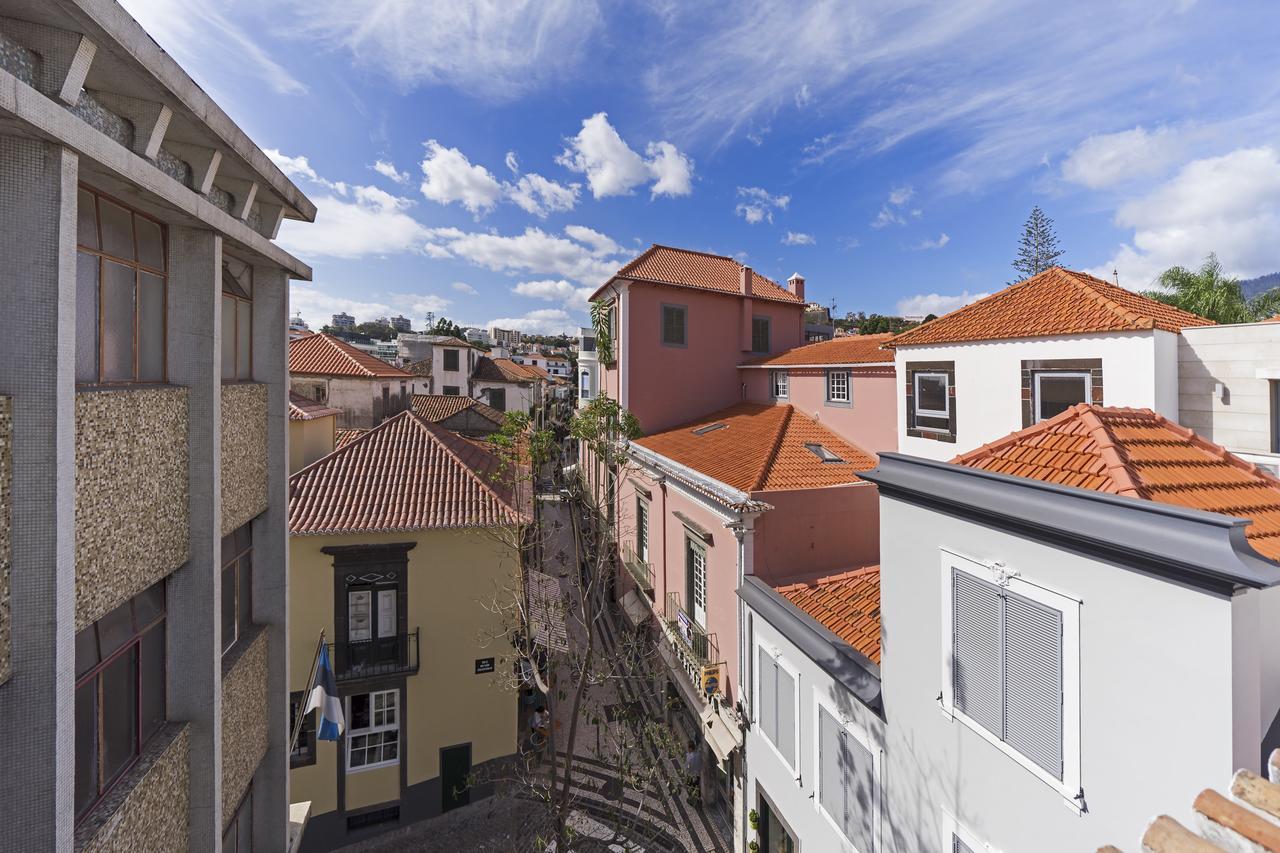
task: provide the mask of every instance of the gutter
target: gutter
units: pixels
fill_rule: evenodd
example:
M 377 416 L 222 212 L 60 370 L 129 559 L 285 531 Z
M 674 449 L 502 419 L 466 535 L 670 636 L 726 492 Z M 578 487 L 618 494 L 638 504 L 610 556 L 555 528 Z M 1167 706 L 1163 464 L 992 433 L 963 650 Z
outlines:
M 660 475 L 670 477 L 715 499 L 734 512 L 762 513 L 773 508 L 770 504 L 753 498 L 747 493 L 734 488 L 632 442 L 628 442 L 624 450 L 634 459 Z
M 892 361 L 886 362 L 862 362 L 848 363 L 830 362 L 814 364 L 738 364 L 738 369 L 812 369 L 835 368 L 884 367 L 893 367 L 896 363 Z

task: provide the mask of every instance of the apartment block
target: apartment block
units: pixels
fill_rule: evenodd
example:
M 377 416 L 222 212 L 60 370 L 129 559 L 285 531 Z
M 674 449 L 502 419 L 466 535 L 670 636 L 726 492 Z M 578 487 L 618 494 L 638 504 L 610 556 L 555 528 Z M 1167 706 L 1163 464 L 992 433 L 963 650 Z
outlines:
M 0 3 L 0 185 L 5 220 L 0 232 L 0 647 L 0 806 L 6 850 L 284 849 L 288 824 L 286 666 L 286 330 L 289 279 L 310 279 L 310 269 L 272 243 L 283 218 L 312 221 L 316 208 L 118 4 L 111 0 Z

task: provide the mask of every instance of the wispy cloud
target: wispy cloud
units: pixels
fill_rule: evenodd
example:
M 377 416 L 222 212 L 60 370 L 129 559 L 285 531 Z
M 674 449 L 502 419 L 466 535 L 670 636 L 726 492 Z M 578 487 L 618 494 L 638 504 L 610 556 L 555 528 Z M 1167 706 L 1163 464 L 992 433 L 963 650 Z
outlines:
M 973 293 L 966 290 L 959 294 L 946 295 L 935 293 L 913 295 L 897 301 L 897 309 L 900 316 L 912 316 L 919 315 L 926 316 L 930 314 L 941 315 L 957 309 L 991 294 L 985 292 Z
M 915 246 L 915 250 L 936 250 L 945 247 L 950 241 L 950 237 L 945 232 L 935 239 L 926 239 L 922 241 Z
M 773 195 L 763 188 L 759 187 L 748 187 L 738 186 L 737 195 L 740 200 L 735 209 L 735 214 L 744 218 L 748 224 L 756 224 L 762 221 L 772 223 L 774 210 L 786 210 L 791 200 L 790 195 Z
M 880 229 L 890 225 L 905 225 L 907 221 L 904 206 L 911 201 L 915 194 L 914 189 L 909 185 L 892 187 L 886 201 L 870 224 L 872 228 Z M 913 210 L 909 213 L 917 218 L 921 215 L 920 210 Z
M 406 172 L 401 171 L 390 161 L 380 159 L 375 162 L 372 168 L 378 173 L 400 184 L 407 184 L 410 179 L 410 175 Z
M 478 291 L 471 285 L 465 282 L 460 281 L 456 281 L 450 284 L 452 289 L 458 292 L 469 295 L 477 295 Z
M 780 242 L 784 245 L 793 246 L 808 246 L 816 244 L 816 240 L 812 235 L 805 233 L 788 231 Z

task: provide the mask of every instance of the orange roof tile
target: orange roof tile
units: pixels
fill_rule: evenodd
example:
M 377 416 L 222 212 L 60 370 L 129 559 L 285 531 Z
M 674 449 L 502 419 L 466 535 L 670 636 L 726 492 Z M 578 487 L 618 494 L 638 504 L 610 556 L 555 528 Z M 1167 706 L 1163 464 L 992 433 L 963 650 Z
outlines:
M 731 294 L 739 294 L 742 265 L 734 258 L 655 244 L 620 269 L 610 281 L 621 279 L 631 279 Z M 753 298 L 802 305 L 804 300 L 781 285 L 753 271 Z M 590 297 L 595 300 L 603 286 Z
M 746 364 L 753 366 L 834 365 L 894 362 L 893 351 L 884 349 L 882 345 L 894 336 L 890 333 L 869 335 L 853 335 L 802 345 L 772 356 L 753 360 Z
M 411 375 L 380 359 L 359 350 L 344 341 L 323 332 L 289 341 L 288 369 L 290 373 L 341 377 L 409 379 Z
M 798 583 L 777 587 L 776 591 L 868 658 L 879 665 L 881 653 L 880 585 L 880 565 L 872 565 L 802 583 Z
M 493 358 L 483 355 L 476 363 L 472 378 L 479 381 L 496 382 L 513 382 L 520 383 L 531 382 L 541 377 L 522 366 L 507 358 Z
M 1276 314 L 1278 315 L 1273 316 L 1262 321 L 1268 323 L 1273 323 L 1280 322 L 1280 314 Z
M 477 413 L 501 426 L 505 421 L 505 414 L 469 396 L 453 395 L 413 395 L 411 404 L 414 413 L 434 423 L 440 422 L 465 410 L 474 409 Z
M 1211 321 L 1083 273 L 1052 267 L 1042 273 L 896 336 L 889 342 L 889 346 L 903 346 L 1133 330 L 1158 329 L 1175 333 L 1186 327 L 1214 325 Z
M 789 405 L 770 405 L 742 403 L 681 426 L 635 440 L 635 444 L 742 491 L 754 491 L 815 488 L 859 482 L 856 472 L 870 470 L 878 463 L 875 456 L 842 439 L 818 422 Z M 824 462 L 805 445 L 809 443 L 820 444 L 840 458 L 841 462 Z M 720 424 L 724 426 L 699 433 L 701 428 Z
M 368 428 L 337 428 L 335 431 L 335 450 L 339 449 L 367 432 Z
M 341 410 L 327 406 L 303 395 L 289 391 L 289 420 L 304 421 L 343 414 Z
M 1155 412 L 1145 409 L 1107 408 L 1081 403 L 1050 419 L 952 459 L 957 464 L 998 473 L 1031 478 L 1062 485 L 1133 497 L 1253 520 L 1245 533 L 1254 550 L 1273 560 L 1280 559 L 1280 480 Z
M 501 481 L 502 463 L 498 457 L 407 411 L 398 414 L 290 477 L 289 531 L 292 535 L 327 534 L 492 526 L 513 523 L 519 515 L 512 502 L 512 490 Z

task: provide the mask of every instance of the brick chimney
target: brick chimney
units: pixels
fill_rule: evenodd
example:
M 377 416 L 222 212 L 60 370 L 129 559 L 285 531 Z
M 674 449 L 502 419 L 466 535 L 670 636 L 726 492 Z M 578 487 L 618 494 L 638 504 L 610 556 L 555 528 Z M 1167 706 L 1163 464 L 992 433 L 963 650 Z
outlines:
M 748 266 L 742 266 L 740 270 L 740 294 L 745 297 L 751 298 L 753 294 L 753 270 Z
M 802 302 L 805 298 L 805 279 L 797 272 L 792 275 L 787 281 L 787 287 L 788 291 L 798 296 Z

